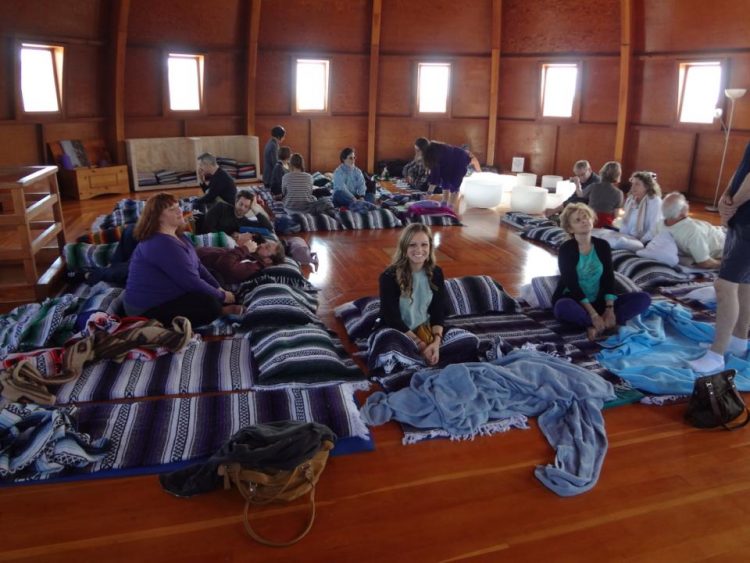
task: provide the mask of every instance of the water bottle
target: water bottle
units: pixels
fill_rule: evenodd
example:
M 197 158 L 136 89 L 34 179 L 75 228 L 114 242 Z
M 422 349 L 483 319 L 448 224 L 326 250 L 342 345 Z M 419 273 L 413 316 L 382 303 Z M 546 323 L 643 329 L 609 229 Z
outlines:
M 384 180 L 389 180 L 389 174 L 387 166 L 385 166 L 381 175 L 381 178 Z

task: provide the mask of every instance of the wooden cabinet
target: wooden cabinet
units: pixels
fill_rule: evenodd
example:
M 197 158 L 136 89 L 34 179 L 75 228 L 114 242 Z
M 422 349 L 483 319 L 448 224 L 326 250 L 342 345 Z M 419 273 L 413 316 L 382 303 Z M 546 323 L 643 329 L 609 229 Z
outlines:
M 61 183 L 60 188 L 64 195 L 81 200 L 89 199 L 104 194 L 126 194 L 130 191 L 127 165 L 117 165 L 116 166 L 76 168 L 72 170 L 60 170 Z
M 42 299 L 51 295 L 53 283 L 61 281 L 63 271 L 62 258 L 65 243 L 63 218 L 55 166 L 0 167 L 0 198 L 3 204 L 0 214 L 0 309 L 7 310 L 24 303 Z
M 259 181 L 261 173 L 258 136 L 231 135 L 227 136 L 187 137 L 132 139 L 125 140 L 133 191 L 156 190 L 197 186 L 197 179 L 175 183 L 139 185 L 139 178 L 151 177 L 156 171 L 167 170 L 177 173 L 196 170 L 198 156 L 207 152 L 219 157 L 231 158 L 240 163 L 248 163 L 255 166 L 256 178 L 236 179 L 237 183 L 254 182 Z

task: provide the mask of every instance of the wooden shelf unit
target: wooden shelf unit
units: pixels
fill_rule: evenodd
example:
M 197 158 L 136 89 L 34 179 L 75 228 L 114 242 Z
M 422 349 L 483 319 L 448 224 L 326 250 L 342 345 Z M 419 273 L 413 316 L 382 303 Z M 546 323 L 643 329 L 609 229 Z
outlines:
M 93 164 L 89 166 L 82 166 L 71 169 L 61 168 L 58 173 L 60 181 L 60 191 L 64 196 L 80 200 L 89 199 L 100 195 L 115 194 L 127 194 L 130 190 L 127 165 L 114 165 L 98 166 Z M 103 139 L 84 140 L 82 144 L 91 163 L 106 163 L 110 158 Z M 55 162 L 60 162 L 64 152 L 61 141 L 53 141 L 48 143 L 49 150 Z
M 0 167 L 0 194 L 3 204 L 0 214 L 0 308 L 6 310 L 30 301 L 41 300 L 52 295 L 55 283 L 59 281 L 65 240 L 63 218 L 55 166 L 30 166 L 26 167 Z
M 168 184 L 160 184 L 145 186 L 138 186 L 139 172 L 154 172 L 158 170 L 191 171 L 196 169 L 198 156 L 206 152 L 218 157 L 235 158 L 238 162 L 255 164 L 257 178 L 237 179 L 238 183 L 256 182 L 261 176 L 261 166 L 258 136 L 230 135 L 223 136 L 126 139 L 127 156 L 133 191 L 161 190 L 197 186 L 197 181 Z

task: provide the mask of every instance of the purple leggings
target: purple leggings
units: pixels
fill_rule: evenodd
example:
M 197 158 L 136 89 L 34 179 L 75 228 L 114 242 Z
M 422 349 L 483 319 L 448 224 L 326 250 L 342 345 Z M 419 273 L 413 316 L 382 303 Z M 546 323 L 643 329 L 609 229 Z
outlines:
M 614 303 L 614 309 L 617 325 L 623 325 L 628 320 L 642 313 L 650 306 L 651 300 L 649 295 L 644 292 L 633 292 L 618 296 Z M 564 297 L 554 303 L 554 317 L 561 321 L 584 327 L 592 326 L 591 318 L 585 308 L 578 302 L 572 298 Z M 604 311 L 605 303 L 597 303 L 593 306 L 600 314 Z

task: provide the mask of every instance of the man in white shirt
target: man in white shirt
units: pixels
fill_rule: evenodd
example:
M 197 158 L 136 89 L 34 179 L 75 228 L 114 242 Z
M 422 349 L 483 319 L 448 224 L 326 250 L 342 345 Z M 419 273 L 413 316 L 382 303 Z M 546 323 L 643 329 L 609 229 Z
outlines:
M 662 205 L 662 213 L 664 217 L 665 229 L 670 232 L 675 241 L 680 255 L 691 257 L 695 266 L 700 268 L 715 269 L 720 266 L 726 235 L 725 228 L 715 226 L 705 221 L 689 218 L 689 204 L 683 194 L 678 192 L 672 192 L 664 197 Z

